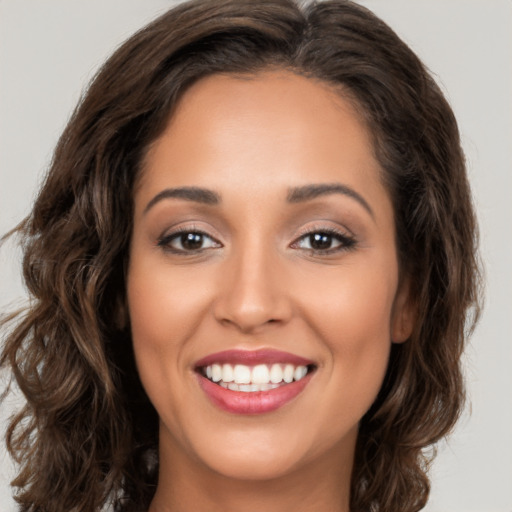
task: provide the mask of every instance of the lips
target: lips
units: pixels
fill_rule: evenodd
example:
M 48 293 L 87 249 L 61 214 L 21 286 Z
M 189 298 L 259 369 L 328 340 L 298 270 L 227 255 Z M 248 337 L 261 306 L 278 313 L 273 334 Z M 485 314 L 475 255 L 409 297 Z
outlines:
M 195 367 L 202 367 L 218 363 L 243 364 L 253 366 L 259 364 L 288 363 L 296 365 L 302 365 L 306 366 L 315 364 L 312 361 L 291 353 L 281 351 L 266 349 L 258 350 L 228 350 L 209 355 L 196 362 Z
M 200 386 L 213 404 L 228 412 L 239 414 L 259 414 L 273 411 L 283 406 L 295 398 L 307 386 L 316 367 L 312 361 L 290 353 L 266 349 L 253 351 L 245 350 L 229 350 L 210 355 L 198 361 L 195 366 Z

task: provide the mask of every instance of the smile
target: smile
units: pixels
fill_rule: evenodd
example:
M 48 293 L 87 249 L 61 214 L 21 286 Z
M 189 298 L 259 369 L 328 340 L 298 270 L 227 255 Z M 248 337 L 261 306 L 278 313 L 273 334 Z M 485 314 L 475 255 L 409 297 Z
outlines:
M 225 411 L 238 414 L 259 414 L 276 410 L 289 402 L 299 394 L 307 385 L 316 366 L 310 361 L 295 355 L 273 350 L 248 351 L 244 350 L 232 350 L 211 355 L 197 362 L 195 367 L 201 387 L 213 404 Z
M 203 370 L 203 375 L 211 381 L 227 389 L 244 392 L 252 392 L 267 391 L 302 379 L 308 374 L 308 367 L 301 365 L 297 366 L 290 364 L 283 365 L 275 363 L 271 365 L 262 364 L 251 367 L 246 365 L 216 364 L 206 366 Z

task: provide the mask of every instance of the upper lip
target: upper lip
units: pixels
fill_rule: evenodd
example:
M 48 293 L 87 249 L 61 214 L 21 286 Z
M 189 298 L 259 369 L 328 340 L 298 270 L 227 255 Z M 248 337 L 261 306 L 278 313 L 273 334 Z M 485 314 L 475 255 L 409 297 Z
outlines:
M 243 364 L 249 366 L 253 366 L 259 364 L 272 364 L 276 363 L 289 364 L 293 364 L 299 366 L 315 365 L 313 361 L 294 354 L 282 351 L 271 349 L 246 350 L 240 349 L 232 349 L 211 354 L 199 360 L 195 364 L 195 368 L 205 367 L 214 364 Z

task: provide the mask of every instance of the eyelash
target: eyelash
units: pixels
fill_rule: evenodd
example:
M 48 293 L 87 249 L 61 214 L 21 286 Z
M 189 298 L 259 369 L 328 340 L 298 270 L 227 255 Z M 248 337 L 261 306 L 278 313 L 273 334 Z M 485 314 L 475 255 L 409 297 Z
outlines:
M 157 245 L 166 251 L 176 254 L 185 256 L 190 255 L 194 255 L 202 252 L 210 248 L 201 248 L 193 250 L 177 249 L 171 246 L 171 243 L 175 240 L 185 235 L 198 235 L 204 238 L 207 238 L 211 240 L 220 247 L 222 245 L 216 239 L 199 229 L 195 229 L 193 226 L 189 228 L 179 228 L 173 231 L 172 233 L 164 235 L 157 240 Z
M 311 254 L 326 255 L 334 254 L 346 251 L 352 250 L 357 246 L 357 241 L 354 236 L 333 228 L 314 228 L 303 231 L 300 235 L 291 245 L 291 247 L 296 247 L 299 243 L 299 242 L 315 235 L 319 235 L 329 237 L 340 242 L 339 246 L 333 248 L 323 249 L 302 249 L 307 251 Z
M 340 243 L 338 247 L 324 249 L 302 248 L 311 254 L 326 255 L 352 250 L 356 247 L 357 242 L 354 236 L 345 233 L 332 228 L 316 228 L 302 232 L 298 238 L 289 246 L 293 248 L 298 248 L 299 243 L 315 235 L 318 235 L 331 238 L 336 240 Z M 209 239 L 220 248 L 222 244 L 205 232 L 192 227 L 190 228 L 181 228 L 177 229 L 171 233 L 160 237 L 157 242 L 157 246 L 164 250 L 175 254 L 184 256 L 195 255 L 214 247 L 210 247 L 187 250 L 185 249 L 178 249 L 171 246 L 171 243 L 184 235 L 194 235 Z M 312 240 L 310 239 L 310 246 Z

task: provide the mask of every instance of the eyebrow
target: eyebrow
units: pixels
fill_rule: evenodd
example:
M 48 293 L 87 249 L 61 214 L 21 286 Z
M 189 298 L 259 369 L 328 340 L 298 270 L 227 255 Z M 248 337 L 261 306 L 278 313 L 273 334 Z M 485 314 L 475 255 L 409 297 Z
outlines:
M 363 206 L 374 219 L 374 213 L 368 202 L 358 193 L 356 191 L 349 187 L 340 183 L 330 183 L 328 184 L 315 184 L 297 187 L 290 189 L 286 200 L 290 203 L 299 203 L 312 200 L 319 197 L 332 194 L 341 194 L 349 197 L 355 200 Z
M 188 187 L 168 188 L 163 190 L 150 200 L 146 206 L 143 213 L 147 213 L 155 204 L 165 199 L 182 199 L 188 201 L 196 202 L 209 205 L 218 205 L 221 201 L 220 195 L 211 190 L 203 188 L 187 186 Z
M 322 196 L 333 194 L 341 194 L 349 197 L 355 200 L 363 206 L 370 214 L 374 219 L 374 212 L 366 200 L 361 195 L 351 188 L 345 185 L 338 183 L 331 183 L 329 184 L 314 184 L 291 188 L 288 193 L 287 198 L 287 202 L 292 203 L 299 203 L 309 201 Z M 178 199 L 210 205 L 217 205 L 221 203 L 221 198 L 219 194 L 212 190 L 200 187 L 186 186 L 187 187 L 170 188 L 164 189 L 149 201 L 144 210 L 144 214 L 160 201 L 167 199 Z

